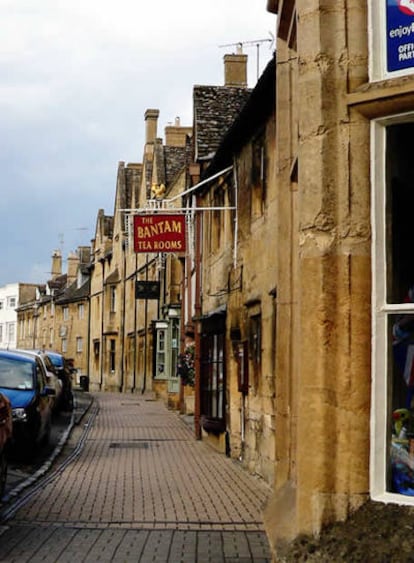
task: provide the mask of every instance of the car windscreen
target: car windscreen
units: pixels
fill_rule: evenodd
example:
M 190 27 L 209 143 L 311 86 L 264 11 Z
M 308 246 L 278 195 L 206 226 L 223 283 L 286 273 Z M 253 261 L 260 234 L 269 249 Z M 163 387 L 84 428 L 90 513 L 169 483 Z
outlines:
M 0 356 L 0 387 L 8 389 L 30 390 L 34 389 L 33 368 L 33 362 L 23 359 L 1 358 Z
M 56 368 L 63 368 L 63 357 L 62 357 L 58 355 L 51 354 L 47 354 L 48 357 Z

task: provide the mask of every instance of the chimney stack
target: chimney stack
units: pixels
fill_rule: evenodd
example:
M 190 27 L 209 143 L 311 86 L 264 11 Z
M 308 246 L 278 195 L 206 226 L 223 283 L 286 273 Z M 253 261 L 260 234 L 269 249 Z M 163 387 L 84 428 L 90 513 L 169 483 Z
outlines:
M 242 49 L 239 46 L 237 54 L 228 54 L 224 56 L 225 86 L 232 87 L 247 88 L 247 62 L 248 56 L 242 53 Z
M 157 137 L 157 124 L 159 113 L 159 109 L 147 109 L 145 113 L 146 131 L 146 143 L 154 143 Z
M 70 253 L 67 259 L 67 286 L 70 286 L 77 278 L 77 271 L 79 263 L 79 258 L 74 252 Z
M 51 272 L 52 278 L 53 280 L 60 276 L 62 273 L 62 258 L 60 250 L 56 250 L 53 252 L 52 259 L 52 268 Z
M 180 119 L 179 117 L 175 117 L 174 125 L 168 125 L 165 129 L 165 145 L 172 147 L 186 147 L 186 142 L 187 136 L 192 136 L 192 127 L 181 126 Z

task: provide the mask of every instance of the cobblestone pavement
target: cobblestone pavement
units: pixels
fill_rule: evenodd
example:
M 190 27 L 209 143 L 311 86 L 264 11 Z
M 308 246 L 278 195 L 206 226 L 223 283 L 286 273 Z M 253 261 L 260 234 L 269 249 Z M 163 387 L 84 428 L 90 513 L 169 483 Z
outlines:
M 83 421 L 84 425 L 71 435 L 63 456 L 58 459 L 51 471 L 4 513 L 0 529 L 0 561 L 9 563 L 38 562 L 94 562 L 103 561 L 126 562 L 213 562 L 265 562 L 271 559 L 262 523 L 262 510 L 271 489 L 259 479 L 250 475 L 235 462 L 216 452 L 204 442 L 195 440 L 192 431 L 177 413 L 167 410 L 162 403 L 143 396 L 102 393 L 96 393 L 94 402 Z

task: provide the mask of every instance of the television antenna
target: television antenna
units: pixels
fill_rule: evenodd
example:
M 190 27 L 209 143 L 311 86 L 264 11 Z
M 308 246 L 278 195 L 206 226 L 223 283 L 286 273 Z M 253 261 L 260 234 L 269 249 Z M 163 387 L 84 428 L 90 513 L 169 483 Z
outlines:
M 219 48 L 232 47 L 236 47 L 239 54 L 243 53 L 243 46 L 256 46 L 256 55 L 257 75 L 257 79 L 259 78 L 260 70 L 260 64 L 259 66 L 260 58 L 260 47 L 265 43 L 270 43 L 269 49 L 271 49 L 274 43 L 275 39 L 274 35 L 269 31 L 270 38 L 265 38 L 254 40 L 246 41 L 242 41 L 234 43 L 219 45 Z

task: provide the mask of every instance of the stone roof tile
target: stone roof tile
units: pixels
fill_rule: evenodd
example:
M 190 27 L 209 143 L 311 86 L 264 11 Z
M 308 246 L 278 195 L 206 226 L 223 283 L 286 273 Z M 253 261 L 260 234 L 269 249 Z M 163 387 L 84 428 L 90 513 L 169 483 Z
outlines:
M 197 161 L 213 157 L 223 137 L 241 110 L 251 93 L 251 89 L 223 86 L 195 86 L 193 92 L 194 119 L 195 141 L 195 158 Z

